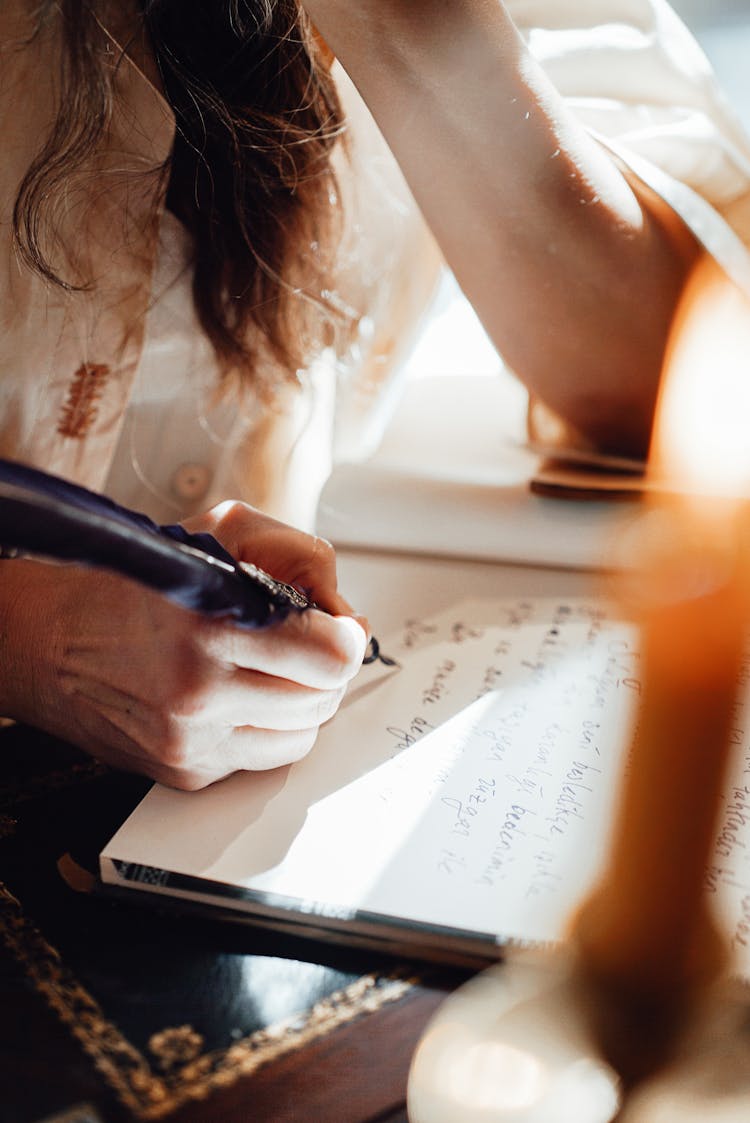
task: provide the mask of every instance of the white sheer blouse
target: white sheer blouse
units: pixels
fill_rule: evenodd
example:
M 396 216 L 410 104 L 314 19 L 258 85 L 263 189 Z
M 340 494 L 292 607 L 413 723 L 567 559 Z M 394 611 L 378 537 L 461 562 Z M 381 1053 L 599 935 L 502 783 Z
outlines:
M 301 379 L 301 392 L 284 392 L 273 409 L 227 387 L 220 393 L 213 355 L 197 324 L 190 295 L 190 243 L 176 221 L 166 213 L 147 243 L 105 249 L 100 291 L 82 299 L 59 296 L 18 266 L 10 237 L 10 215 L 16 188 L 49 113 L 49 92 L 43 89 L 54 45 L 43 40 L 21 51 L 17 46 L 23 3 L 9 0 L 0 9 L 0 130 L 8 158 L 0 172 L 0 310 L 0 455 L 17 458 L 109 492 L 115 498 L 162 521 L 174 521 L 225 497 L 240 497 L 301 525 L 309 525 L 317 493 L 333 458 L 359 456 L 373 447 L 386 423 L 402 363 L 434 284 L 440 259 L 384 143 L 343 74 L 339 76 L 352 119 L 354 154 L 341 175 L 348 224 L 339 295 L 359 320 L 358 340 L 343 361 L 325 353 Z M 507 6 L 530 47 L 579 118 L 612 154 L 669 203 L 737 281 L 750 288 L 750 142 L 718 87 L 704 54 L 664 0 L 508 0 Z M 168 152 L 174 121 L 158 92 L 132 61 L 118 80 L 131 113 L 123 116 L 118 156 L 137 168 Z M 99 246 L 107 248 L 114 221 L 106 211 Z M 126 212 L 137 216 L 139 200 L 128 196 Z

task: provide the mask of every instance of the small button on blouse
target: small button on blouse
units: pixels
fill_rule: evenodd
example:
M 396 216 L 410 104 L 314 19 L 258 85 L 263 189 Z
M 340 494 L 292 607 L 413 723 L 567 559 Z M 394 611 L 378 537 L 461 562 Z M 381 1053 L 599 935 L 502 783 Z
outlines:
M 208 491 L 211 480 L 211 473 L 207 465 L 191 462 L 187 462 L 180 465 L 173 474 L 170 485 L 172 493 L 180 500 L 190 502 L 196 502 L 205 497 Z

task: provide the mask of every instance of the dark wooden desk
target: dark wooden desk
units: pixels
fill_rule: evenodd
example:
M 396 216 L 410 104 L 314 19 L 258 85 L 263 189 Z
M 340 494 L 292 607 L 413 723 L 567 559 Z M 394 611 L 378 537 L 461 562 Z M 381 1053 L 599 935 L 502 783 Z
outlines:
M 161 1119 L 173 1123 L 283 1123 L 405 1123 L 405 1085 L 412 1052 L 424 1024 L 460 975 L 302 941 L 201 917 L 187 918 L 92 893 L 89 871 L 95 871 L 97 852 L 148 786 L 142 779 L 111 772 L 72 749 L 18 725 L 0 731 L 0 982 L 0 1061 L 2 1076 L 0 1123 L 36 1123 L 49 1117 L 70 1123 L 124 1123 Z

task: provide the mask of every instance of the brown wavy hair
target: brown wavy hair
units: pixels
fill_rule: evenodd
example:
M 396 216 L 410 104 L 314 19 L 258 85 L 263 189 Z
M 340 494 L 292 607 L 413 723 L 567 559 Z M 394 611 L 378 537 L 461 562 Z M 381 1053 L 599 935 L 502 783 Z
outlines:
M 339 220 L 337 187 L 331 159 L 333 148 L 344 129 L 343 115 L 324 49 L 296 0 L 139 0 L 136 11 L 144 22 L 177 126 L 169 166 L 152 171 L 167 176 L 166 203 L 192 234 L 194 247 L 194 302 L 201 325 L 211 341 L 224 370 L 237 369 L 251 378 L 257 374 L 259 337 L 291 378 L 323 344 L 332 342 L 342 317 L 329 299 Z M 62 19 L 59 112 L 45 145 L 21 184 L 14 212 L 14 232 L 21 257 L 51 282 L 68 289 L 80 289 L 53 266 L 49 251 L 56 193 L 96 150 L 106 132 L 113 110 L 113 68 L 104 56 L 106 11 L 97 0 L 41 0 L 37 31 L 48 19 Z

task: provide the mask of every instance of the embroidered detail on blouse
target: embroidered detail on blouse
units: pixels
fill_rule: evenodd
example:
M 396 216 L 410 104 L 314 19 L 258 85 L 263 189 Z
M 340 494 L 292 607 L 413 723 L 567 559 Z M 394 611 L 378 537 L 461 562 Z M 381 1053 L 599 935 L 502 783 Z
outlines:
M 106 381 L 110 374 L 110 368 L 107 364 L 83 363 L 74 374 L 57 428 L 58 434 L 75 439 L 82 439 L 87 435 L 95 421 L 98 411 L 98 404 Z

